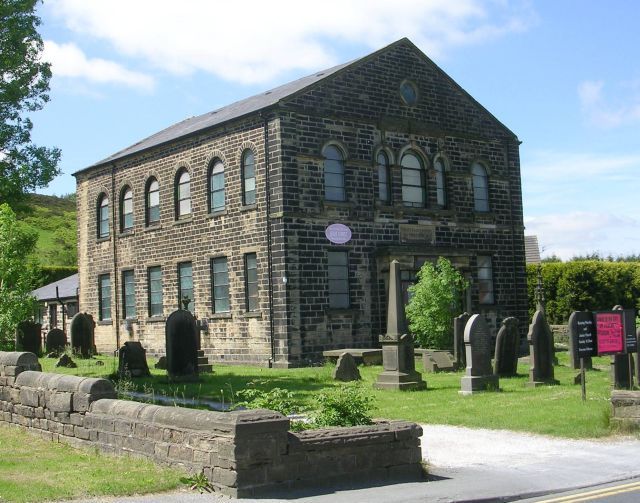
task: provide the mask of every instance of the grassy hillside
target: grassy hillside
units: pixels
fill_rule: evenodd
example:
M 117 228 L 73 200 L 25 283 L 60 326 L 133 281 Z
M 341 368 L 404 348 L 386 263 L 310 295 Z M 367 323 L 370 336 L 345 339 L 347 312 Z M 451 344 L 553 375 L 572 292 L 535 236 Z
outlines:
M 19 220 L 28 228 L 36 232 L 38 236 L 38 257 L 42 265 L 77 265 L 77 259 L 76 208 L 74 196 L 59 197 L 34 194 L 30 194 L 15 210 Z

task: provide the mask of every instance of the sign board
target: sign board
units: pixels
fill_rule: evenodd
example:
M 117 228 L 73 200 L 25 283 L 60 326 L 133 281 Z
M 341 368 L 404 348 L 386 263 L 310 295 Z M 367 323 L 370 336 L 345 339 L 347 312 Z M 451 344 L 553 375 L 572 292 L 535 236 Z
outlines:
M 634 309 L 623 309 L 624 317 L 624 332 L 626 344 L 626 353 L 633 353 L 638 351 L 637 342 L 636 329 L 635 322 L 636 314 Z
M 597 349 L 595 327 L 592 313 L 588 311 L 573 312 L 569 319 L 570 335 L 573 344 L 577 351 L 578 358 L 587 358 L 598 354 Z
M 351 240 L 352 234 L 351 229 L 347 226 L 343 224 L 336 223 L 328 226 L 325 230 L 325 235 L 330 242 L 334 244 L 344 244 Z
M 610 311 L 606 312 L 598 312 L 594 314 L 596 327 L 598 355 L 619 354 L 625 352 L 623 311 Z

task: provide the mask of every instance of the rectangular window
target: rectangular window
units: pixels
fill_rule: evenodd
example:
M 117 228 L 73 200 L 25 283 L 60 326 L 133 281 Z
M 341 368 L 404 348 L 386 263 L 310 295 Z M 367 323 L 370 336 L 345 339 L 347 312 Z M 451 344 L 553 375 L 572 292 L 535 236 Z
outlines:
M 245 304 L 246 311 L 254 311 L 258 310 L 258 288 L 257 265 L 257 258 L 255 253 L 250 253 L 244 255 L 245 275 Z
M 494 304 L 494 287 L 493 282 L 492 261 L 490 256 L 477 256 L 478 270 L 479 300 L 479 304 Z
M 151 317 L 163 315 L 163 300 L 162 277 L 161 266 L 154 266 L 148 268 L 147 274 L 149 302 L 149 316 Z
M 122 271 L 122 299 L 123 315 L 125 319 L 131 319 L 136 317 L 135 294 L 135 286 L 134 271 L 132 270 Z
M 328 276 L 329 298 L 329 308 L 350 308 L 349 289 L 348 256 L 347 251 L 330 251 L 328 254 Z
M 57 304 L 49 304 L 49 325 L 50 329 L 56 328 L 57 326 Z
M 99 283 L 99 320 L 111 320 L 111 299 L 110 276 L 109 274 L 103 274 L 98 277 Z
M 194 295 L 192 271 L 192 262 L 186 262 L 178 264 L 178 280 L 179 291 L 178 289 L 179 305 L 179 309 L 185 309 L 185 301 L 188 300 L 188 303 L 186 309 L 193 313 L 194 311 Z
M 211 275 L 212 287 L 213 313 L 230 312 L 229 292 L 229 284 L 228 265 L 226 257 L 218 257 L 211 259 Z
M 72 318 L 76 314 L 78 313 L 78 303 L 76 302 L 68 302 L 66 305 L 66 315 L 68 319 Z
M 245 165 L 244 176 L 244 205 L 250 205 L 255 204 L 256 188 L 255 167 L 252 163 L 251 165 Z

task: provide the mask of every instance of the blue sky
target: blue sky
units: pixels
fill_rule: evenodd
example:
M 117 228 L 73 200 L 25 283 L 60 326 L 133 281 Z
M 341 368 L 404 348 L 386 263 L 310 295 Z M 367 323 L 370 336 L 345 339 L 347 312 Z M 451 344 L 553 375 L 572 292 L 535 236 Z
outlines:
M 564 258 L 596 251 L 614 255 L 640 253 L 640 55 L 640 3 L 633 0 L 547 0 L 535 1 L 485 0 L 327 0 L 314 4 L 298 1 L 253 1 L 215 2 L 204 0 L 46 0 L 39 8 L 46 59 L 52 62 L 51 102 L 33 117 L 35 143 L 62 148 L 62 175 L 41 193 L 61 195 L 75 191 L 75 181 L 71 174 L 153 133 L 187 117 L 204 113 L 318 70 L 357 58 L 406 36 L 520 138 L 526 234 L 537 234 L 544 256 L 555 254 Z

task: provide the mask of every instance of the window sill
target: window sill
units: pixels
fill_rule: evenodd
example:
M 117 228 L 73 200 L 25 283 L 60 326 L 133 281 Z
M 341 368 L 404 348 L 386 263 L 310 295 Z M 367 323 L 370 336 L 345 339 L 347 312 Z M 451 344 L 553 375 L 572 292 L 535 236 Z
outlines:
M 106 237 L 97 238 L 97 243 L 109 242 L 110 240 L 110 236 L 106 236 Z
M 112 324 L 112 320 L 99 320 L 98 322 L 97 320 L 97 325 L 100 326 L 111 326 Z
M 232 319 L 233 317 L 232 313 L 230 312 L 222 312 L 220 313 L 212 313 L 209 319 L 211 320 L 220 319 Z
M 146 321 L 149 323 L 156 323 L 165 322 L 166 320 L 167 319 L 163 316 L 150 316 L 152 317 L 148 317 Z
M 128 230 L 120 232 L 118 236 L 120 238 L 124 238 L 129 237 L 135 235 L 135 231 L 132 229 L 130 230 Z
M 144 230 L 146 232 L 150 232 L 160 230 L 162 229 L 162 225 L 160 224 L 152 224 L 147 226 L 146 226 Z
M 262 318 L 262 312 L 260 311 L 249 311 L 251 312 L 246 312 L 240 315 L 242 319 L 243 318 Z
M 177 219 L 173 222 L 173 225 L 176 226 L 185 224 L 190 223 L 193 221 L 193 217 L 191 214 L 190 216 Z
M 213 218 L 221 216 L 227 215 L 227 210 L 225 207 L 225 209 L 209 212 L 208 215 L 209 218 Z
M 255 204 L 246 205 L 242 205 L 240 209 L 240 211 L 247 211 L 256 210 L 257 208 L 257 204 L 253 203 Z

